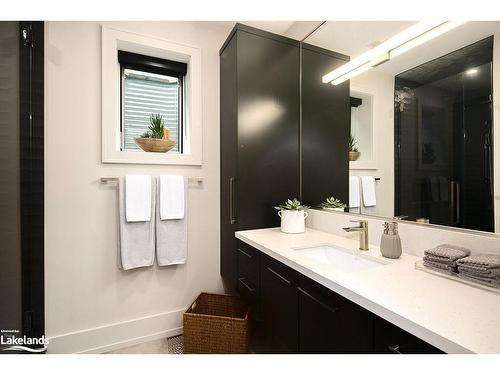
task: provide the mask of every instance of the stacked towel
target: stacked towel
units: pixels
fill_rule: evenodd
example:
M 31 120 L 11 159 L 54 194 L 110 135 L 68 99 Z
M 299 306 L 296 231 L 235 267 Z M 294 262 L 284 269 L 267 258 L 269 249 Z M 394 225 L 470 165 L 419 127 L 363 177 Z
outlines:
M 500 286 L 500 254 L 478 254 L 476 255 L 472 255 L 457 261 L 459 277 L 486 285 L 496 287 Z
M 424 266 L 431 269 L 442 272 L 452 273 L 457 271 L 457 261 L 470 255 L 470 250 L 465 248 L 453 245 L 446 244 L 442 244 L 435 247 L 435 248 L 424 251 Z

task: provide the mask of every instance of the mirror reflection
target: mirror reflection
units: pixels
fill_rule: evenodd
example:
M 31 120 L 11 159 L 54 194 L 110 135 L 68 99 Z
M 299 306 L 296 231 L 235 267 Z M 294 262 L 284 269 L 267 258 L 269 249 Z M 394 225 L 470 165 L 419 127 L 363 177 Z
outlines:
M 324 70 L 323 82 L 337 86 L 350 85 L 349 199 L 336 205 L 323 204 L 324 208 L 385 217 L 491 232 L 500 232 L 500 181 L 498 177 L 500 162 L 495 163 L 495 132 L 493 94 L 500 86 L 493 55 L 500 53 L 500 42 L 494 37 L 500 34 L 500 22 L 435 23 L 397 22 L 344 22 L 328 21 L 304 41 L 309 44 L 351 56 L 350 63 Z M 351 30 L 353 37 L 344 38 L 346 30 Z M 304 202 L 315 206 L 319 202 Z

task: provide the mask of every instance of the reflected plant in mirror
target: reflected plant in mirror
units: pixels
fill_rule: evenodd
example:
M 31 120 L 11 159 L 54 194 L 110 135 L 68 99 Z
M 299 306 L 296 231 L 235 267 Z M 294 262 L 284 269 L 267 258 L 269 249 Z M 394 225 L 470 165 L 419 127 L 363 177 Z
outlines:
M 352 134 L 351 136 L 350 134 L 349 143 L 349 160 L 351 161 L 355 161 L 359 158 L 360 154 L 360 153 L 357 147 L 357 141 Z
M 338 199 L 334 197 L 327 197 L 325 201 L 320 204 L 320 206 L 324 209 L 338 211 L 343 212 L 347 205 L 343 203 Z

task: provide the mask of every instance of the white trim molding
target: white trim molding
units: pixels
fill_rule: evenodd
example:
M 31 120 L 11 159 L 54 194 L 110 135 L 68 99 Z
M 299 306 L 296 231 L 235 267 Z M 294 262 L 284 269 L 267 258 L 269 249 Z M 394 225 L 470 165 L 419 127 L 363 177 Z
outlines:
M 102 138 L 102 163 L 162 164 L 185 165 L 202 165 L 202 73 L 201 60 L 202 52 L 200 48 L 153 37 L 102 26 L 101 64 Z M 186 135 L 183 153 L 170 152 L 164 153 L 159 153 L 125 150 L 120 150 L 120 102 L 121 98 L 120 89 L 120 66 L 118 62 L 117 53 L 118 49 L 141 54 L 188 63 L 188 70 L 185 79 L 186 100 L 185 113 L 185 131 Z
M 182 333 L 182 329 L 183 313 L 186 309 L 182 309 L 169 312 L 152 315 L 140 318 L 67 333 L 48 337 L 49 342 L 48 349 L 48 354 L 102 353 L 161 338 L 174 336 Z

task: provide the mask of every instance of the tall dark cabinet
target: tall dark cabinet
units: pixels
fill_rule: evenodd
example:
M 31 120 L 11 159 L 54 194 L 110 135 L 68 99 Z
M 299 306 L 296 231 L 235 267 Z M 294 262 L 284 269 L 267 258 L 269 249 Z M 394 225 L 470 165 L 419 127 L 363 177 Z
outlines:
M 299 157 L 300 83 L 300 47 L 298 41 L 237 24 L 220 51 L 221 92 L 220 112 L 221 116 L 220 143 L 221 174 L 220 178 L 221 200 L 221 274 L 230 288 L 234 287 L 237 280 L 237 254 L 234 231 L 279 226 L 279 218 L 272 207 L 290 197 L 300 197 Z
M 302 42 L 301 95 L 302 121 L 301 134 L 302 166 L 301 170 L 302 180 L 302 201 L 309 206 L 317 206 L 328 197 L 333 196 L 344 202 L 348 202 L 348 180 L 349 172 L 348 149 L 348 142 L 350 130 L 349 80 L 339 85 L 326 84 L 322 82 L 322 76 L 349 61 L 349 57 L 338 53 Z
M 343 55 L 294 40 L 243 25 L 237 24 L 222 47 L 220 53 L 221 96 L 220 101 L 221 214 L 221 274 L 230 290 L 237 284 L 249 286 L 251 291 L 253 284 L 243 268 L 238 275 L 238 250 L 234 231 L 279 226 L 279 218 L 273 207 L 289 198 L 295 197 L 312 206 L 320 204 L 326 197 L 333 195 L 344 201 L 348 201 L 348 142 L 350 127 L 349 82 L 336 86 L 322 82 L 323 75 L 349 60 L 348 56 Z

